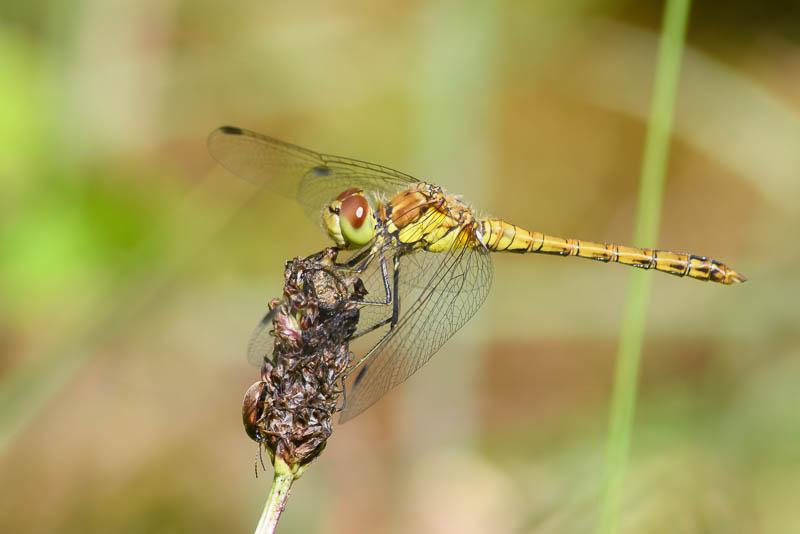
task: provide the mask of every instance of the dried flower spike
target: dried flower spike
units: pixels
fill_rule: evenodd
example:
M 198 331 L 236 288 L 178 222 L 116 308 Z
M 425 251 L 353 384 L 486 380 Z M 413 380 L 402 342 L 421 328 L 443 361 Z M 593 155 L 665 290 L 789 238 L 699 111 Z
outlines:
M 366 294 L 361 281 L 334 267 L 337 251 L 330 248 L 308 258 L 296 258 L 286 264 L 283 300 L 272 300 L 270 307 L 280 307 L 273 321 L 275 341 L 273 358 L 264 360 L 261 380 L 251 386 L 244 398 L 243 421 L 247 434 L 266 448 L 273 460 L 280 458 L 292 472 L 298 472 L 321 452 L 332 431 L 332 417 L 336 410 L 339 396 L 342 392 L 341 379 L 350 362 L 348 343 L 356 328 L 359 315 L 357 303 Z

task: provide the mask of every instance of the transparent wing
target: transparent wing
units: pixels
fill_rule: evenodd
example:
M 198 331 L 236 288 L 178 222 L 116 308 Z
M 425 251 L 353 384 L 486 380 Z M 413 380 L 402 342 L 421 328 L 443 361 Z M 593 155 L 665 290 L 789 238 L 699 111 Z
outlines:
M 322 210 L 331 200 L 347 189 L 355 187 L 363 189 L 374 207 L 379 195 L 390 196 L 419 181 L 413 177 L 393 169 L 370 163 L 338 156 L 322 154 L 253 132 L 230 126 L 223 126 L 211 133 L 208 139 L 208 149 L 213 158 L 229 171 L 254 184 L 299 202 L 313 221 L 319 221 Z
M 455 248 L 447 253 L 414 252 L 400 257 L 399 289 L 400 307 L 399 320 L 391 334 L 375 351 L 357 374 L 353 385 L 348 391 L 346 405 L 341 418 L 343 423 L 364 411 L 392 388 L 405 380 L 426 363 L 441 346 L 477 312 L 488 294 L 492 278 L 492 266 L 489 254 L 480 247 Z M 376 317 L 362 317 L 358 325 L 375 321 Z M 384 317 L 392 315 L 390 306 L 380 312 Z M 367 313 L 376 313 L 365 307 Z
M 248 345 L 247 353 L 249 363 L 259 367 L 263 365 L 265 359 L 272 360 L 273 356 L 274 341 L 274 337 L 271 333 L 273 329 L 273 320 L 281 307 L 276 305 L 273 309 L 269 310 L 256 327 L 251 335 Z

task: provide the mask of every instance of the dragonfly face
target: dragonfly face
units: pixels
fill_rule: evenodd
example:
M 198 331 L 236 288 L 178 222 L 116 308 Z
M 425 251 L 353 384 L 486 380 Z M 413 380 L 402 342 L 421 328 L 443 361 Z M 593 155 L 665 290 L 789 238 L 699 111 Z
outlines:
M 375 215 L 362 189 L 355 188 L 349 188 L 333 199 L 323 212 L 323 224 L 331 239 L 341 248 L 353 249 L 360 248 L 370 243 L 375 236 Z

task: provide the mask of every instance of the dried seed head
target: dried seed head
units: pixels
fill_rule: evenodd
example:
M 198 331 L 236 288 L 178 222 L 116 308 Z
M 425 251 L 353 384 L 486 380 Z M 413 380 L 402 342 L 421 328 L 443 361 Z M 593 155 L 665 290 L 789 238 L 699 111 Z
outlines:
M 345 272 L 331 267 L 336 258 L 336 249 L 327 249 L 309 258 L 296 258 L 286 265 L 283 301 L 273 301 L 269 307 L 281 306 L 274 320 L 275 345 L 273 358 L 264 362 L 261 379 L 248 390 L 243 403 L 243 421 L 248 435 L 257 442 L 262 443 L 273 457 L 278 456 L 293 470 L 300 469 L 319 455 L 332 431 L 332 417 L 342 390 L 340 381 L 350 361 L 348 343 L 356 328 L 359 314 L 356 302 L 367 293 L 358 277 L 347 277 Z

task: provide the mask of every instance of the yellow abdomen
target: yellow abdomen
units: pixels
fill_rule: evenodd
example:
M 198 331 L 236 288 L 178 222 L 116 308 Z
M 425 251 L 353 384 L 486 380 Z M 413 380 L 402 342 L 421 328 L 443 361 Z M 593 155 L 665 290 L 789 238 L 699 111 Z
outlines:
M 599 243 L 568 238 L 561 238 L 527 230 L 499 219 L 486 219 L 479 222 L 485 245 L 494 252 L 539 253 L 581 257 L 606 262 L 614 262 L 646 269 L 653 269 L 678 276 L 688 276 L 699 280 L 730 284 L 740 283 L 746 281 L 745 277 L 722 263 L 709 258 L 690 254 Z

